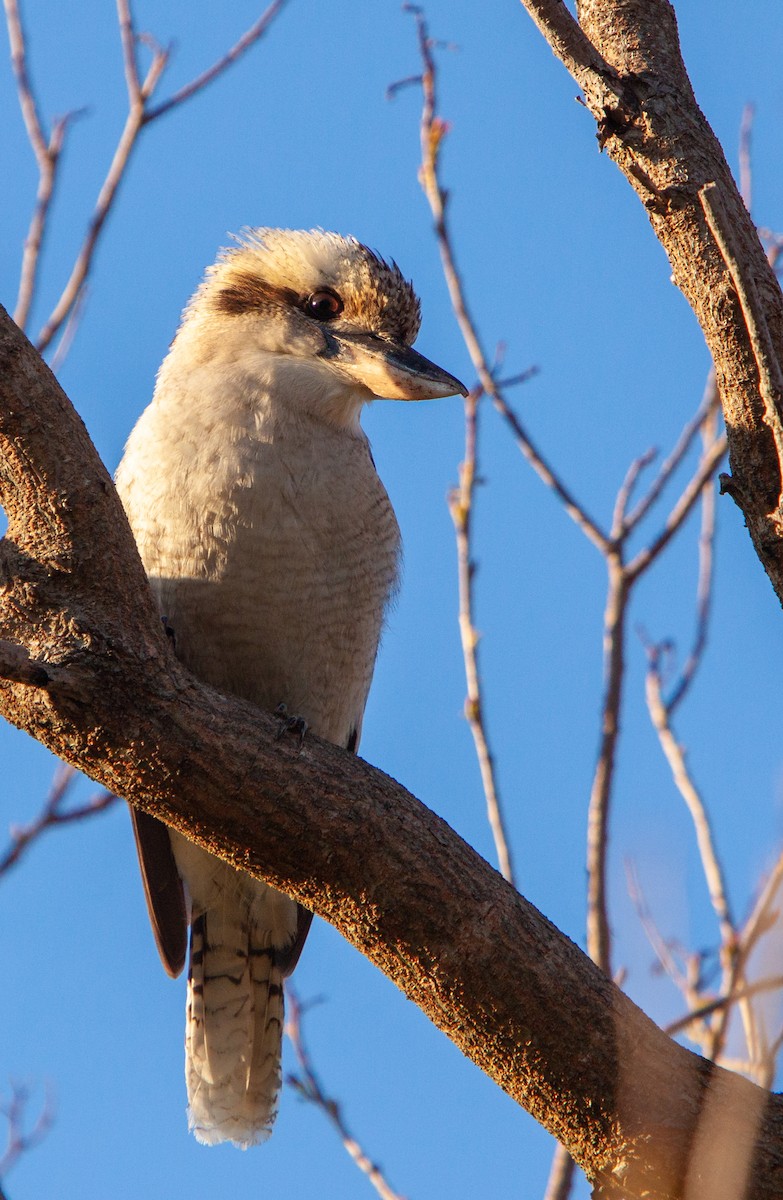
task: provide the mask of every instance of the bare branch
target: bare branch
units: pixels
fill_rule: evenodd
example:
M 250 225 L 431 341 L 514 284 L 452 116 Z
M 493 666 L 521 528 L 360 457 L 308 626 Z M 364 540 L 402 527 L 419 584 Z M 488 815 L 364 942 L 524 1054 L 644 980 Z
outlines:
M 626 620 L 630 595 L 630 583 L 618 549 L 607 553 L 608 589 L 604 617 L 603 644 L 604 676 L 604 696 L 602 704 L 600 746 L 591 789 L 588 812 L 587 853 L 588 888 L 587 897 L 587 945 L 590 956 L 607 974 L 611 976 L 611 934 L 608 913 L 607 859 L 610 811 L 624 678 Z
M 724 435 L 719 437 L 704 451 L 697 470 L 672 509 L 663 530 L 648 546 L 642 549 L 626 567 L 629 580 L 632 584 L 645 571 L 665 548 L 687 518 L 705 486 L 713 477 L 726 453 L 727 439 Z
M 729 904 L 726 880 L 714 842 L 710 819 L 700 794 L 686 765 L 685 754 L 671 727 L 670 716 L 662 697 L 658 655 L 652 650 L 646 680 L 646 696 L 650 716 L 670 768 L 676 786 L 687 806 L 694 826 L 703 870 L 711 901 L 719 926 L 722 946 L 727 953 L 736 946 L 736 929 Z
M 622 539 L 635 523 L 627 515 L 627 508 L 642 472 L 654 461 L 657 451 L 651 448 L 632 462 L 618 491 L 614 508 L 610 537 L 615 541 Z
M 767 412 L 768 424 L 774 436 L 779 458 L 783 458 L 783 432 L 780 428 L 779 415 L 783 409 L 783 374 L 778 356 L 752 276 L 744 270 L 733 244 L 733 239 L 726 213 L 715 184 L 711 182 L 700 188 L 699 198 L 710 229 L 717 243 L 737 293 L 759 373 L 759 390 Z
M 78 114 L 72 113 L 57 119 L 48 138 L 45 133 L 28 70 L 25 37 L 17 0 L 5 0 L 6 18 L 13 66 L 21 110 L 30 143 L 36 158 L 39 174 L 36 202 L 24 244 L 18 294 L 13 317 L 22 329 L 26 327 L 36 287 L 39 261 L 50 207 L 54 195 L 58 168 L 68 124 Z
M 684 1030 L 695 1021 L 700 1021 L 721 1009 L 726 1008 L 742 1000 L 764 993 L 778 990 L 783 988 L 783 975 L 765 978 L 739 988 L 731 995 L 717 997 L 694 1008 L 683 1016 L 665 1026 L 665 1032 L 671 1036 L 675 1036 Z
M 562 1145 L 558 1144 L 554 1153 L 546 1188 L 543 1200 L 567 1200 L 571 1193 L 575 1179 L 576 1164 Z
M 45 1137 L 53 1124 L 54 1116 L 53 1102 L 50 1093 L 46 1093 L 43 1106 L 34 1124 L 29 1130 L 25 1130 L 28 1104 L 30 1098 L 28 1089 L 20 1085 L 14 1084 L 11 1090 L 10 1101 L 0 1103 L 0 1113 L 6 1118 L 7 1126 L 6 1147 L 0 1159 L 0 1183 L 23 1154 L 35 1148 Z
M 455 529 L 458 557 L 459 603 L 459 624 L 467 687 L 465 714 L 472 734 L 481 776 L 488 817 L 501 873 L 510 883 L 514 883 L 513 865 L 484 713 L 482 686 L 478 657 L 479 634 L 474 621 L 475 607 L 473 585 L 475 566 L 472 556 L 471 534 L 478 466 L 478 415 L 482 388 L 472 390 L 465 399 L 465 455 L 459 469 L 459 485 L 449 497 L 449 509 Z M 423 95 L 421 126 L 422 157 L 420 179 L 435 220 L 436 234 L 453 305 L 465 340 L 480 374 L 490 375 L 465 305 L 462 283 L 456 268 L 451 239 L 445 218 L 446 196 L 438 174 L 438 148 L 447 126 L 436 114 L 436 68 L 426 24 L 420 10 L 410 7 L 415 16 L 424 71 L 421 80 Z
M 154 108 L 148 110 L 145 116 L 145 123 L 151 122 L 175 107 L 187 101 L 217 78 L 259 40 L 267 31 L 272 22 L 282 9 L 287 0 L 273 0 L 262 15 L 222 57 L 195 79 L 180 89 L 172 96 Z
M 293 1046 L 299 1065 L 300 1075 L 292 1074 L 287 1077 L 288 1084 L 293 1087 L 302 1098 L 319 1109 L 336 1131 L 349 1155 L 358 1167 L 367 1177 L 381 1200 L 405 1200 L 402 1196 L 390 1187 L 381 1169 L 366 1153 L 349 1131 L 338 1102 L 326 1093 L 315 1071 L 312 1060 L 304 1040 L 302 1025 L 303 1008 L 290 984 L 286 988 L 288 1015 L 286 1023 L 286 1032 Z
M 702 660 L 706 647 L 712 599 L 713 569 L 716 514 L 715 484 L 710 479 L 702 490 L 701 524 L 698 554 L 699 560 L 696 603 L 696 622 L 693 645 L 680 674 L 679 679 L 666 703 L 666 707 L 670 717 L 674 714 L 692 684 Z M 713 371 L 710 371 L 710 381 L 715 397 L 715 406 L 706 416 L 701 431 L 704 451 L 717 439 L 718 398 Z
M 673 450 L 662 464 L 658 475 L 646 494 L 628 517 L 623 530 L 629 532 L 636 528 L 655 504 L 666 486 L 690 449 L 696 436 L 703 427 L 707 415 L 714 409 L 719 409 L 719 398 L 714 378 L 714 369 L 711 369 L 700 406 L 694 416 L 684 427 Z
M 459 624 L 467 686 L 465 713 L 473 738 L 481 775 L 489 822 L 493 837 L 500 871 L 509 882 L 515 884 L 512 861 L 495 773 L 494 761 L 490 748 L 485 724 L 481 677 L 478 660 L 479 633 L 474 624 L 474 600 L 473 585 L 475 570 L 471 547 L 472 518 L 477 472 L 478 416 L 479 395 L 474 390 L 465 400 L 465 457 L 459 468 L 459 487 L 449 495 L 449 509 L 455 529 L 458 555 L 459 603 Z
M 490 396 L 496 408 L 511 427 L 521 452 L 542 480 L 558 497 L 568 514 L 602 552 L 608 543 L 607 537 L 576 499 L 535 445 L 520 421 L 506 401 L 491 370 L 475 325 L 469 312 L 446 218 L 446 193 L 441 186 L 437 172 L 440 149 L 447 132 L 446 123 L 436 116 L 436 69 L 432 53 L 433 41 L 429 36 L 427 26 L 420 9 L 408 4 L 407 9 L 415 15 L 424 70 L 421 80 L 424 100 L 421 122 L 422 163 L 420 181 L 432 211 L 444 274 L 455 315 L 483 392 Z
M 752 162 L 751 149 L 753 122 L 755 115 L 755 106 L 751 102 L 744 107 L 740 126 L 739 141 L 739 179 L 740 193 L 748 212 L 752 214 Z
M 141 81 L 139 74 L 137 55 L 137 43 L 138 39 L 130 0 L 117 0 L 117 8 L 129 105 L 133 108 L 143 104 Z
M 101 188 L 83 241 L 63 291 L 39 334 L 36 345 L 41 352 L 48 348 L 84 291 L 101 233 L 115 201 L 119 186 L 126 172 L 142 129 L 158 118 L 187 101 L 220 75 L 263 36 L 284 5 L 285 0 L 275 0 L 235 45 L 208 70 L 155 108 L 149 105 L 169 61 L 169 50 L 159 46 L 148 36 L 143 37 L 153 52 L 151 62 L 143 81 L 139 75 L 136 54 L 137 43 L 140 39 L 135 30 L 131 0 L 117 0 L 118 17 L 129 100 L 128 113 L 108 171 Z M 15 6 L 17 0 L 6 0 L 7 5 Z M 41 220 L 45 224 L 45 208 Z
M 38 839 L 45 831 L 62 825 L 76 823 L 105 811 L 116 802 L 117 797 L 107 792 L 100 793 L 87 803 L 70 809 L 62 810 L 67 795 L 77 776 L 73 768 L 60 763 L 55 774 L 50 792 L 40 814 L 28 826 L 12 828 L 10 844 L 0 859 L 0 877 L 15 866 L 34 841 Z

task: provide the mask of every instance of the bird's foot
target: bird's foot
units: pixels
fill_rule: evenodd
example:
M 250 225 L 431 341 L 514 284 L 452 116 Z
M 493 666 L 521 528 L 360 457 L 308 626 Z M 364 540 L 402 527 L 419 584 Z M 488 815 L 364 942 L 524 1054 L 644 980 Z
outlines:
M 291 716 L 288 712 L 286 705 L 282 702 L 275 710 L 274 715 L 278 718 L 279 726 L 275 739 L 279 740 L 290 734 L 297 735 L 300 749 L 304 741 L 308 728 L 307 722 L 300 716 Z

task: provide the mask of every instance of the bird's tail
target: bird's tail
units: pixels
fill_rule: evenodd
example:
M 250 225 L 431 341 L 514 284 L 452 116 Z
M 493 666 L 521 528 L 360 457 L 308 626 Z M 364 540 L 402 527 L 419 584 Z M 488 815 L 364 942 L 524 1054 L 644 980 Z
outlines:
M 186 1024 L 186 1073 L 190 1128 L 200 1142 L 211 1145 L 227 1140 L 244 1149 L 263 1141 L 270 1135 L 276 1114 L 281 1080 L 281 1047 L 284 1018 L 283 973 L 270 931 L 250 926 L 242 906 L 227 904 L 196 917 L 192 922 Z

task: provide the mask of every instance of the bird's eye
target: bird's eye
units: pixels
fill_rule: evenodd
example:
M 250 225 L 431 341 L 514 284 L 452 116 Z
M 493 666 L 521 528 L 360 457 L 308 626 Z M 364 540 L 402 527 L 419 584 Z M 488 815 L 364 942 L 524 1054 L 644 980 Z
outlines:
M 343 302 L 339 295 L 330 289 L 324 289 L 311 294 L 305 302 L 305 311 L 307 315 L 319 321 L 329 321 L 340 315 L 343 310 Z

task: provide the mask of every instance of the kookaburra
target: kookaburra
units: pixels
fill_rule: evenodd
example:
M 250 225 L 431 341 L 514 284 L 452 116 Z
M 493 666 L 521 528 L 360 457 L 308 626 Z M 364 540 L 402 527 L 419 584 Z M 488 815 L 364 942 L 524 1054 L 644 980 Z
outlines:
M 356 751 L 387 602 L 395 586 L 400 548 L 399 528 L 360 424 L 361 407 L 375 397 L 418 400 L 466 392 L 461 383 L 410 348 L 420 325 L 419 301 L 401 272 L 355 240 L 322 231 L 256 229 L 219 257 L 191 301 L 157 380 L 154 397 L 130 436 L 116 479 L 143 561 L 182 662 L 207 683 L 273 711 L 282 705 L 321 738 Z M 312 916 L 285 895 L 236 871 L 151 818 L 133 811 L 134 827 L 150 916 L 163 964 L 173 977 L 183 969 L 190 923 L 190 957 L 186 1027 L 186 1072 L 190 1128 L 207 1145 L 228 1140 L 243 1148 L 264 1140 L 272 1130 L 281 1078 L 283 983 L 298 959 Z

